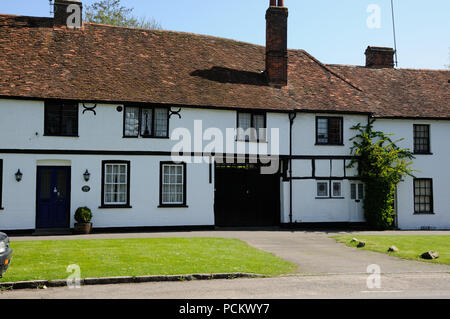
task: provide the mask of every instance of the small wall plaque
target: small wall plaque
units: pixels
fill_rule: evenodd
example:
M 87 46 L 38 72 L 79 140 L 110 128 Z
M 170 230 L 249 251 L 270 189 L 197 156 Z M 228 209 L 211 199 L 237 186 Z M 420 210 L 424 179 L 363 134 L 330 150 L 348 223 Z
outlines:
M 82 189 L 82 191 L 87 193 L 88 192 L 90 191 L 90 187 L 88 186 L 83 186 Z

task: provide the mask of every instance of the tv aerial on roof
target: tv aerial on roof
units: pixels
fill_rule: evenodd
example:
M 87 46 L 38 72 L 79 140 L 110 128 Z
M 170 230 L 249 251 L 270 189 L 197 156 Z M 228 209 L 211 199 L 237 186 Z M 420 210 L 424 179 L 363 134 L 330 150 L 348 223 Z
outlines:
M 395 58 L 395 62 L 394 62 L 396 67 L 398 67 L 398 60 L 397 47 L 396 34 L 395 19 L 394 4 L 394 0 L 391 0 L 392 21 L 393 25 L 393 29 L 394 45 Z

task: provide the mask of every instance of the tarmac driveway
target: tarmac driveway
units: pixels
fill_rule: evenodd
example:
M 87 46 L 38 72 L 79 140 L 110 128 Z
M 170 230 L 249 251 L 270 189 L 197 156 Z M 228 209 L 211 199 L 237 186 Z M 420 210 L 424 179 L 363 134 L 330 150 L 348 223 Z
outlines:
M 299 266 L 299 272 L 310 274 L 348 274 L 367 273 L 367 267 L 372 264 L 376 264 L 380 266 L 382 273 L 407 273 L 430 272 L 450 272 L 450 266 L 446 265 L 441 265 L 402 259 L 380 253 L 363 250 L 360 250 L 337 243 L 329 236 L 344 234 L 335 232 L 328 233 L 324 232 L 257 232 L 249 234 L 244 232 L 237 234 L 239 238 L 260 249 L 268 251 Z M 353 235 L 358 238 L 358 232 Z

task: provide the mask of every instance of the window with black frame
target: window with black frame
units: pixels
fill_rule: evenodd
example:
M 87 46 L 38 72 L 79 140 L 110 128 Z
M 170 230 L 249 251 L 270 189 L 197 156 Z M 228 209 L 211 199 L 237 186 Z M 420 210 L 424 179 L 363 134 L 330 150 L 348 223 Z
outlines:
M 160 207 L 186 207 L 186 163 L 162 162 L 160 164 Z
M 351 186 L 351 199 L 354 200 L 363 200 L 364 198 L 364 184 L 360 183 L 352 183 Z
M 130 207 L 130 161 L 102 161 L 102 208 L 115 208 Z
M 69 101 L 46 101 L 45 104 L 44 131 L 44 135 L 49 136 L 59 136 L 78 137 L 78 103 Z
M 240 141 L 262 142 L 266 141 L 266 113 L 238 112 L 237 115 L 237 127 L 238 131 L 237 136 L 237 140 Z
M 414 153 L 417 154 L 430 154 L 431 149 L 430 148 L 430 125 L 414 125 Z
M 415 214 L 433 214 L 433 190 L 432 179 L 414 179 L 414 208 Z
M 132 137 L 136 138 L 140 136 L 144 138 L 169 138 L 169 112 L 168 108 L 147 107 L 133 106 L 126 106 L 124 113 L 124 137 Z
M 316 144 L 321 145 L 343 145 L 343 117 L 316 117 Z

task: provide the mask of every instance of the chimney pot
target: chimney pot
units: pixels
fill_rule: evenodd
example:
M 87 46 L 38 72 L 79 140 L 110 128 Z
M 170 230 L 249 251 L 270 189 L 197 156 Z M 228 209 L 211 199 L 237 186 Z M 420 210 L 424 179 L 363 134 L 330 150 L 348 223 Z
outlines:
M 369 46 L 365 51 L 366 59 L 366 68 L 376 68 L 378 69 L 383 68 L 394 68 L 394 58 L 395 50 L 391 48 L 383 47 L 373 47 Z

